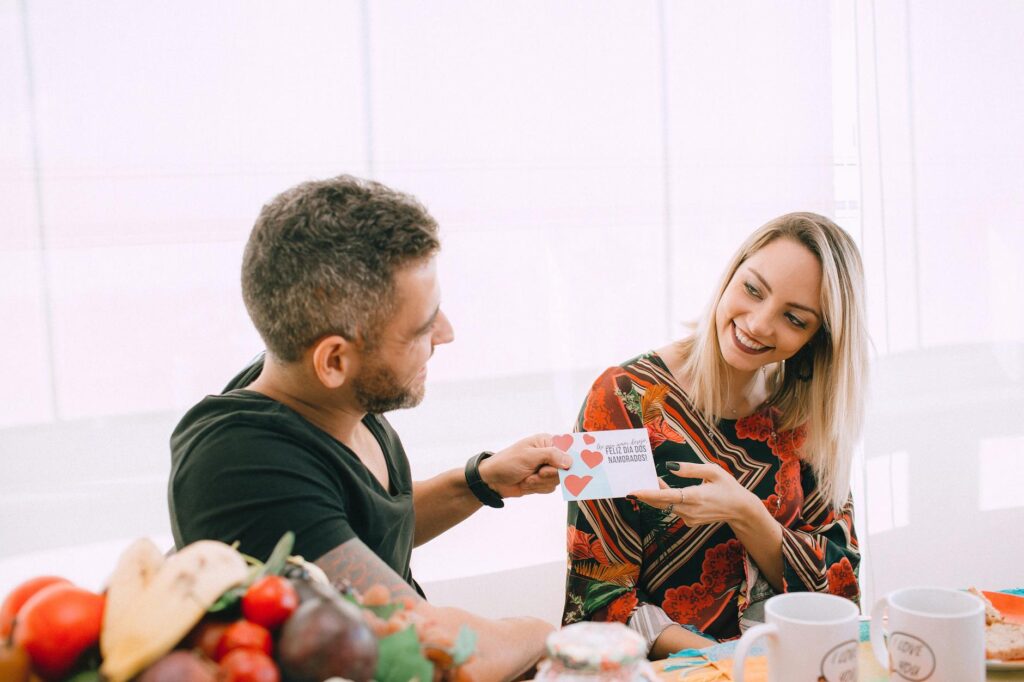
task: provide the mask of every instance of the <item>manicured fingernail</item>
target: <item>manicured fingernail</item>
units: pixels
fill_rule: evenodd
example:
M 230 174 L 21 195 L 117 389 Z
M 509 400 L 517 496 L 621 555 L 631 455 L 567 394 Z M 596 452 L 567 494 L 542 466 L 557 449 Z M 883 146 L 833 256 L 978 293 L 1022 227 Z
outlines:
M 638 499 L 636 496 L 632 495 L 628 495 L 627 494 L 626 499 L 633 501 L 637 501 Z
M 681 468 L 679 462 L 671 461 L 666 463 L 666 469 L 670 471 L 677 471 Z

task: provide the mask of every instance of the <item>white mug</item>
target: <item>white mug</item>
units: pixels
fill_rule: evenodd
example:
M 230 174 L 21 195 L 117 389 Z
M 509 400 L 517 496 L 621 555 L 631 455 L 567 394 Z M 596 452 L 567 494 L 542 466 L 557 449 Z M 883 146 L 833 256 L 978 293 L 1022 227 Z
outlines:
M 768 637 L 767 658 L 769 682 L 792 682 L 799 680 L 834 682 L 856 682 L 858 673 L 859 610 L 853 602 L 835 595 L 807 592 L 796 592 L 773 596 L 765 604 L 766 623 L 753 626 L 743 634 L 735 650 L 733 675 L 735 682 L 743 682 L 744 661 L 752 644 L 761 637 Z
M 986 679 L 984 641 L 984 608 L 982 600 L 968 593 L 950 589 L 927 587 L 910 587 L 891 592 L 876 603 L 872 611 L 870 638 L 873 651 L 880 664 L 889 670 L 891 681 L 908 682 L 982 682 Z M 887 614 L 887 625 L 883 627 L 883 617 Z

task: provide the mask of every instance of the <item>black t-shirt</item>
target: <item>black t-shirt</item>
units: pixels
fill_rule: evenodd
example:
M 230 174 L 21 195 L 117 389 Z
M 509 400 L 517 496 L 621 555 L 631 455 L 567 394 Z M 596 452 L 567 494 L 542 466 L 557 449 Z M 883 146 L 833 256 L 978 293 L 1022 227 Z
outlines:
M 240 551 L 265 560 L 281 536 L 290 529 L 297 536 L 293 553 L 312 561 L 356 536 L 415 588 L 409 565 L 415 532 L 411 475 L 408 460 L 397 434 L 381 415 L 368 415 L 362 420 L 378 441 L 386 459 L 391 488 L 387 491 L 349 448 L 284 405 L 255 391 L 243 390 L 262 370 L 262 357 L 236 377 L 220 395 L 208 396 L 185 415 L 171 436 L 172 466 L 169 487 L 169 508 L 176 547 L 204 538 L 240 543 Z

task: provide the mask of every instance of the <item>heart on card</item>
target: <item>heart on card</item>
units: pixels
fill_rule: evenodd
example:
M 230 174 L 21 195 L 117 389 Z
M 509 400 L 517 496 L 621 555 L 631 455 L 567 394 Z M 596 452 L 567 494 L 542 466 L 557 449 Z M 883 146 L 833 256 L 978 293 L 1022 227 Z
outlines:
M 590 445 L 596 442 L 596 438 L 589 434 L 583 434 L 583 440 L 586 445 Z
M 563 434 L 565 435 L 554 436 L 552 440 L 555 447 L 566 453 L 572 445 L 574 440 L 572 434 Z
M 578 497 L 593 478 L 591 475 L 582 476 L 570 475 L 564 479 L 564 484 L 566 488 L 573 496 Z
M 591 450 L 584 449 L 581 453 L 581 458 L 586 465 L 590 468 L 593 469 L 603 461 L 603 456 L 600 452 Z

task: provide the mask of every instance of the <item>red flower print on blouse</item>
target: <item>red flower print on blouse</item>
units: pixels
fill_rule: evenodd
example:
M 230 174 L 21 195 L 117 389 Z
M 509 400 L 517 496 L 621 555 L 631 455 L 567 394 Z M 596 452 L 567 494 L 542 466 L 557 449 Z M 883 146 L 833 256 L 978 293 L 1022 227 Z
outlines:
M 589 431 L 610 430 L 617 428 L 612 418 L 612 414 L 607 405 L 607 391 L 603 385 L 595 385 L 588 397 L 583 422 L 585 429 Z
M 694 585 L 672 588 L 666 591 L 662 607 L 666 614 L 675 621 L 682 624 L 696 624 L 700 619 L 700 614 L 711 607 L 715 601 L 703 583 L 695 583 Z
M 593 556 L 590 543 L 593 538 L 592 534 L 579 531 L 575 526 L 569 525 L 567 529 L 567 546 L 570 555 L 573 560 L 582 560 Z
M 794 429 L 778 432 L 774 438 L 769 438 L 768 443 L 774 454 L 784 460 L 791 458 L 797 458 L 801 448 L 806 440 L 806 435 L 807 431 L 805 426 L 800 426 Z
M 623 594 L 608 605 L 606 613 L 606 617 L 607 621 L 612 622 L 627 623 L 633 611 L 638 603 L 635 590 Z
M 803 493 L 800 464 L 797 457 L 781 457 L 781 464 L 775 476 L 774 494 L 770 495 L 764 502 L 767 509 L 775 518 L 786 525 L 794 520 L 803 502 Z
M 738 584 L 744 578 L 742 544 L 735 538 L 707 550 L 703 563 L 700 582 L 667 590 L 662 605 L 663 610 L 678 623 L 691 624 L 703 629 L 713 620 L 716 595 L 720 600 L 728 590 Z
M 738 437 L 755 440 L 763 442 L 768 440 L 774 429 L 774 423 L 771 415 L 768 410 L 761 410 L 736 421 L 736 432 Z
M 857 599 L 859 595 L 859 586 L 852 565 L 847 557 L 843 557 L 837 562 L 833 564 L 829 567 L 827 572 L 828 588 L 829 593 L 851 599 Z
M 743 559 L 743 551 L 742 544 L 735 538 L 712 548 L 706 552 L 702 567 L 701 582 L 708 585 L 714 593 L 719 593 L 736 584 L 743 575 L 742 563 Z
M 762 410 L 746 417 L 737 420 L 736 431 L 738 437 L 755 440 L 767 443 L 775 455 L 783 459 L 790 457 L 796 458 L 806 439 L 806 426 L 800 426 L 794 429 L 783 431 L 775 431 L 775 423 L 780 414 L 774 408 Z
M 577 561 L 588 559 L 595 559 L 601 564 L 608 564 L 609 560 L 603 547 L 593 534 L 579 531 L 574 525 L 568 525 L 567 530 L 567 547 L 572 560 Z
M 645 424 L 645 426 L 648 432 L 652 450 L 656 449 L 662 444 L 667 441 L 678 443 L 684 442 L 683 437 L 668 424 L 663 417 L 659 417 Z

